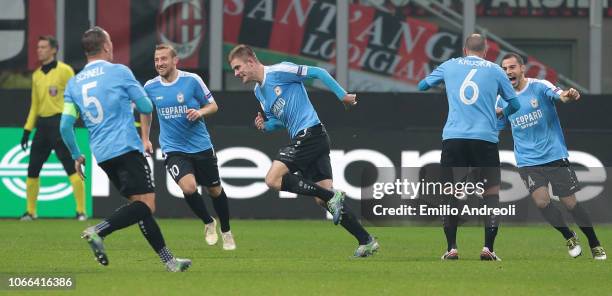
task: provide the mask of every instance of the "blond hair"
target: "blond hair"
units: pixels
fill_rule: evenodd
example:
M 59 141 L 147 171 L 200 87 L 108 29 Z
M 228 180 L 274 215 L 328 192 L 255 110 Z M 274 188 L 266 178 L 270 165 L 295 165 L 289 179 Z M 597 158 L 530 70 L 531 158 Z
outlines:
M 240 58 L 245 59 L 250 57 L 251 58 L 258 62 L 260 62 L 259 61 L 253 49 L 248 46 L 244 44 L 240 44 L 236 46 L 229 52 L 227 59 L 230 64 L 232 60 L 236 58 Z
M 170 51 L 172 57 L 176 57 L 177 55 L 177 53 L 175 49 L 172 45 L 166 43 L 163 43 L 156 45 L 155 51 L 165 49 L 171 50 Z

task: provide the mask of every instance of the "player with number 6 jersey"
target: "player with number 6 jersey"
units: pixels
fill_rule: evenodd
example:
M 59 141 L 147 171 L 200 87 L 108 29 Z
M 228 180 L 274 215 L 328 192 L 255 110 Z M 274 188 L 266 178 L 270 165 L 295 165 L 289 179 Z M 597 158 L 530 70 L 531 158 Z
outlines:
M 450 59 L 439 66 L 419 83 L 420 90 L 425 90 L 444 81 L 449 105 L 449 112 L 442 136 L 443 140 L 452 139 L 468 139 L 481 140 L 494 143 L 498 143 L 498 132 L 496 128 L 497 120 L 495 112 L 496 99 L 498 94 L 506 101 L 515 100 L 516 94 L 504 72 L 499 66 L 476 55 L 469 55 L 464 57 Z M 509 108 L 504 112 L 510 112 Z
M 480 204 L 489 208 L 497 208 L 499 204 L 500 164 L 499 159 L 497 121 L 495 107 L 498 94 L 509 104 L 503 111 L 507 116 L 517 111 L 519 106 L 514 89 L 502 69 L 494 63 L 485 60 L 487 48 L 486 39 L 478 34 L 473 34 L 466 39 L 464 50 L 465 57 L 454 58 L 443 63 L 418 84 L 419 90 L 423 91 L 444 81 L 449 107 L 447 121 L 442 133 L 441 176 L 442 181 L 462 180 L 465 175 L 458 176 L 459 168 L 476 168 L 476 182 L 482 182 L 485 190 Z M 500 260 L 493 250 L 493 246 L 500 219 L 494 215 L 485 217 L 485 243 L 480 255 L 482 260 Z M 458 217 L 453 215 L 443 217 L 444 230 L 447 241 L 447 250 L 442 257 L 443 260 L 458 259 L 456 237 Z M 445 198 L 451 207 L 457 207 L 457 200 L 452 195 Z

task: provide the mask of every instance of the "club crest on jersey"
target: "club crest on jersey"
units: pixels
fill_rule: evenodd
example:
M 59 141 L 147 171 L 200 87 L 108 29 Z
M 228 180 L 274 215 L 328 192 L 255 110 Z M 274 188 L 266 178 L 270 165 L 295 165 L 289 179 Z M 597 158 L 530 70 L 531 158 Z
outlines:
M 58 93 L 58 88 L 55 86 L 50 86 L 48 90 L 49 91 L 49 95 L 55 97 Z
M 535 109 L 536 108 L 538 108 L 539 104 L 537 98 L 532 98 L 530 102 L 532 107 Z
M 277 97 L 281 95 L 282 93 L 282 88 L 281 90 L 280 86 L 276 86 L 275 88 L 274 86 L 274 92 Z
M 184 96 L 182 92 L 179 92 L 177 95 L 177 99 L 178 103 L 181 103 L 181 105 L 184 101 Z

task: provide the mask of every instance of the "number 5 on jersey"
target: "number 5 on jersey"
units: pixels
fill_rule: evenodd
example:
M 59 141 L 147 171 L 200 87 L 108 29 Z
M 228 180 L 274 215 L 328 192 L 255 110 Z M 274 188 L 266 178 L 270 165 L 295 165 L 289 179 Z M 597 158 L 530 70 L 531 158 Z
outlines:
M 88 95 L 88 91 L 93 88 L 97 87 L 97 81 L 93 81 L 83 85 L 82 88 L 82 93 L 84 108 L 87 110 L 84 110 L 84 115 L 94 124 L 98 124 L 102 122 L 104 116 L 102 107 L 99 101 L 96 97 Z M 93 104 L 94 105 L 96 116 L 91 113 L 89 106 Z

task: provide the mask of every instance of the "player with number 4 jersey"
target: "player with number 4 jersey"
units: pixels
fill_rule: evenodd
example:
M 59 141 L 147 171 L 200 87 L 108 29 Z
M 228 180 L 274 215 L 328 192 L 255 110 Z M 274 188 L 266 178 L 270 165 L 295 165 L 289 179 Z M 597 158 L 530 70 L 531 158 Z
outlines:
M 459 176 L 460 169 L 474 168 L 477 176 L 476 182 L 482 182 L 485 190 L 480 204 L 489 208 L 497 208 L 499 204 L 500 164 L 499 159 L 497 121 L 495 106 L 497 96 L 508 102 L 508 106 L 502 111 L 507 115 L 514 113 L 519 107 L 515 91 L 501 68 L 497 65 L 484 59 L 487 50 L 486 39 L 479 34 L 473 34 L 466 39 L 464 51 L 465 57 L 454 58 L 443 63 L 418 84 L 419 90 L 423 91 L 444 82 L 449 106 L 447 121 L 442 133 L 441 177 L 442 181 L 462 180 L 465 175 Z M 482 260 L 500 260 L 493 250 L 493 246 L 500 220 L 494 215 L 485 217 L 485 243 L 480 255 Z M 443 217 L 444 230 L 447 241 L 447 250 L 442 257 L 443 260 L 458 259 L 456 237 L 458 217 L 453 215 Z M 457 207 L 457 199 L 448 195 L 447 200 L 451 207 Z
M 504 117 L 503 123 L 510 123 L 514 142 L 514 150 L 519 173 L 543 217 L 564 237 L 568 252 L 571 257 L 578 257 L 582 252 L 576 233 L 570 229 L 561 212 L 551 201 L 549 186 L 575 220 L 581 230 L 587 236 L 593 259 L 598 260 L 606 260 L 607 256 L 597 237 L 590 217 L 585 208 L 577 201 L 575 193 L 579 191 L 581 187 L 575 172 L 567 157 L 569 157 L 556 107 L 559 102 L 566 103 L 580 100 L 580 93 L 575 89 L 571 88 L 565 91 L 544 80 L 525 78 L 526 67 L 522 57 L 516 53 L 508 53 L 502 59 L 502 67 L 517 92 L 520 109 L 514 114 L 509 117 Z M 500 107 L 504 106 L 505 102 L 500 101 Z M 502 109 L 498 108 L 500 115 Z

